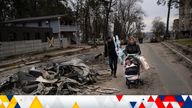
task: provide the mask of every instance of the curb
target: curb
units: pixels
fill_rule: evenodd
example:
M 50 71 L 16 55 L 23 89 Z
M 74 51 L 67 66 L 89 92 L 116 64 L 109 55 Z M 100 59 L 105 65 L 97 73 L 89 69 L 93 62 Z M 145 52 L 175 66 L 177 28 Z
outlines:
M 161 42 L 161 44 L 162 44 L 173 52 L 177 55 L 181 57 L 188 63 L 191 65 L 192 65 L 192 60 L 187 57 L 181 53 L 179 52 L 175 49 L 166 44 L 167 43 Z
M 191 54 L 192 56 L 192 48 L 190 48 L 186 46 L 180 44 L 173 41 L 174 42 L 167 42 L 175 46 L 180 49 L 186 54 Z

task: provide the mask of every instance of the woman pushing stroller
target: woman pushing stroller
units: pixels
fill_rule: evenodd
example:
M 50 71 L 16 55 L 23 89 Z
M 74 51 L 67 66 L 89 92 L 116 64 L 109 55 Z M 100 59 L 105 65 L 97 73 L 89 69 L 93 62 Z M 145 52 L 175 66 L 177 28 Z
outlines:
M 131 85 L 136 85 L 138 87 L 139 84 L 142 84 L 142 81 L 140 79 L 140 61 L 138 57 L 140 56 L 141 52 L 140 48 L 138 44 L 137 45 L 134 37 L 129 37 L 128 39 L 128 43 L 124 51 L 124 53 L 128 56 L 125 58 L 124 67 L 125 74 L 126 80 L 126 86 L 127 84 L 128 88 L 131 88 Z
M 131 36 L 131 37 L 128 38 L 128 43 L 126 47 L 124 52 L 127 54 L 136 54 L 141 55 L 141 51 L 139 46 L 136 42 L 135 38 Z

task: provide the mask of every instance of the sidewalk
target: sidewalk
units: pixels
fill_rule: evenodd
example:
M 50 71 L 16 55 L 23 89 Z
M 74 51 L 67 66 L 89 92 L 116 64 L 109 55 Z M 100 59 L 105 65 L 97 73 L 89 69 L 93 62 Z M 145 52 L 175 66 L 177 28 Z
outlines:
M 192 53 L 190 48 L 185 48 L 184 46 L 179 44 L 172 41 L 168 41 L 166 42 L 162 42 L 162 44 L 174 53 L 179 57 L 183 59 L 185 62 L 189 64 L 190 67 L 192 63 Z
M 173 40 L 165 42 L 167 43 L 176 49 L 178 49 L 176 50 L 186 55 L 187 56 L 188 56 L 192 55 L 192 46 L 189 44 L 192 44 L 188 42 L 187 44 L 187 42 L 188 40 L 192 41 L 192 40 L 188 39 L 187 40 L 185 44 L 185 41 L 182 41 L 182 39 L 178 40 Z M 185 40 L 187 39 L 183 39 Z
M 91 49 L 91 46 L 83 45 L 79 46 L 70 46 L 69 48 L 61 49 L 56 50 L 42 53 L 37 54 L 19 55 L 13 58 L 6 60 L 1 60 L 0 63 L 0 72 L 2 72 L 6 70 L 12 69 L 20 67 L 27 65 L 29 65 L 42 62 L 47 60 L 53 57 L 60 56 L 66 56 L 74 54 L 79 53 L 82 51 L 85 51 Z

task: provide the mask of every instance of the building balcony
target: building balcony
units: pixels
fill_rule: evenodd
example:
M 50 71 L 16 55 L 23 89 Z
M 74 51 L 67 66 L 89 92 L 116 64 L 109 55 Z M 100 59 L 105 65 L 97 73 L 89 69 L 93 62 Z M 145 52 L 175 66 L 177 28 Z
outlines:
M 61 25 L 60 30 L 64 32 L 76 32 L 78 29 L 78 27 L 74 25 Z

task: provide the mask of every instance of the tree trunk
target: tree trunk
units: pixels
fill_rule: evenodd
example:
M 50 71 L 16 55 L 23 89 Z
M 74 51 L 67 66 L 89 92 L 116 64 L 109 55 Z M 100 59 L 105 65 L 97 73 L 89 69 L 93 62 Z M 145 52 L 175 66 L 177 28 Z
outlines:
M 169 38 L 170 37 L 169 30 L 169 24 L 170 16 L 171 4 L 172 0 L 169 0 L 168 5 L 168 10 L 167 21 L 166 32 L 166 36 L 165 34 L 164 39 Z
M 105 32 L 103 39 L 104 37 L 103 41 L 104 39 L 104 45 L 106 45 L 106 48 L 108 48 L 108 45 L 106 44 L 106 40 L 108 36 L 108 26 L 109 16 L 111 8 L 112 0 L 110 0 L 109 3 L 109 5 L 107 9 L 106 10 L 106 22 L 105 29 L 104 34 Z M 104 46 L 104 55 L 105 54 L 107 53 Z M 108 51 L 109 50 L 107 50 L 107 51 Z
M 109 3 L 109 5 L 107 9 L 106 10 L 106 23 L 105 28 L 104 41 L 105 43 L 107 36 L 108 38 L 108 28 L 109 20 L 109 16 L 111 8 L 112 0 L 110 0 Z
M 89 18 L 89 7 L 87 7 L 85 13 L 84 26 L 84 30 L 83 43 L 88 43 L 89 38 L 88 40 L 89 36 L 88 38 L 89 31 L 88 26 L 89 28 L 89 22 L 88 24 Z

